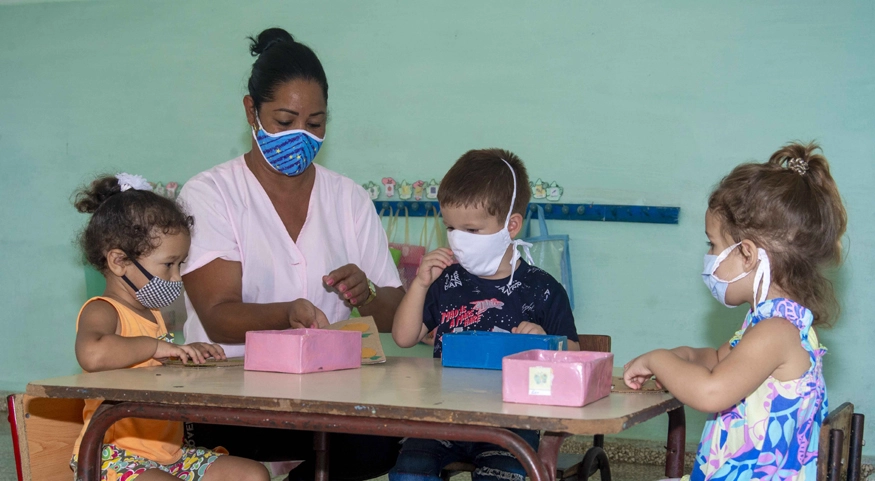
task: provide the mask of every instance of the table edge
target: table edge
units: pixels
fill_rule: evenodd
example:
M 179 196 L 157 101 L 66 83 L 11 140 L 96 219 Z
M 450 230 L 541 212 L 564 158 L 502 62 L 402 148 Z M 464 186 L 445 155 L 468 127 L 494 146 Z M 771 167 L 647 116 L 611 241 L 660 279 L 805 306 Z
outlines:
M 582 420 L 553 418 L 512 414 L 458 411 L 387 405 L 362 405 L 332 401 L 318 401 L 287 399 L 257 398 L 232 395 L 176 393 L 143 391 L 121 391 L 111 388 L 87 388 L 29 383 L 26 389 L 28 395 L 46 398 L 100 399 L 121 402 L 125 401 L 169 405 L 208 406 L 212 407 L 253 409 L 261 411 L 287 411 L 344 416 L 396 419 L 414 419 L 427 422 L 450 423 L 522 429 L 533 429 L 577 435 L 615 434 L 672 410 L 684 406 L 675 398 L 670 398 L 638 412 L 617 418 Z M 623 396 L 646 396 L 651 394 L 635 393 L 614 393 Z

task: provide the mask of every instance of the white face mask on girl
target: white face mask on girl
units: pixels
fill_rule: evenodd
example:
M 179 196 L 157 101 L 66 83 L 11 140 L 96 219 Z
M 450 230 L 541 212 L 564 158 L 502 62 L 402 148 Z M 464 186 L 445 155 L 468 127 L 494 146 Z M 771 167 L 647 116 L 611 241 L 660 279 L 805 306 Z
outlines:
M 491 276 L 497 273 L 508 246 L 514 245 L 513 254 L 510 261 L 511 269 L 511 275 L 507 285 L 512 285 L 516 262 L 522 257 L 517 248 L 522 245 L 528 262 L 533 265 L 529 250 L 532 244 L 519 240 L 512 240 L 508 228 L 509 221 L 515 201 L 517 184 L 514 170 L 506 160 L 502 159 L 512 172 L 514 188 L 510 206 L 503 229 L 493 234 L 475 234 L 457 229 L 447 232 L 447 239 L 454 256 L 462 267 L 470 273 L 479 277 Z
M 719 255 L 705 254 L 704 259 L 704 270 L 702 274 L 703 281 L 709 288 L 713 296 L 725 306 L 730 307 L 736 307 L 739 305 L 729 305 L 726 300 L 726 292 L 729 285 L 749 275 L 753 271 L 744 272 L 730 280 L 723 280 L 717 277 L 715 272 L 719 266 L 741 242 L 726 247 Z M 765 301 L 770 285 L 770 261 L 765 249 L 757 248 L 757 256 L 760 261 L 756 270 L 753 287 L 753 297 L 757 301 L 757 305 Z M 759 297 L 757 297 L 758 288 L 761 284 L 761 289 Z

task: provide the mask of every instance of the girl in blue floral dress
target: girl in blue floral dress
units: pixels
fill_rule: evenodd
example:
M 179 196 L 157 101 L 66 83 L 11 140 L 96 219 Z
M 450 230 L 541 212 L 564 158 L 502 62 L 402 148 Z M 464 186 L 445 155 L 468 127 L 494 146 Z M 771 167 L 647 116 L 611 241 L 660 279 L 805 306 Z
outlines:
M 816 480 L 819 431 L 827 412 L 827 394 L 822 372 L 822 362 L 826 349 L 820 345 L 814 327 L 831 325 L 839 311 L 830 281 L 821 273 L 824 266 L 837 264 L 841 258 L 841 238 L 846 229 L 847 215 L 827 163 L 816 144 L 792 143 L 773 154 L 767 163 L 741 164 L 720 182 L 710 197 L 705 221 L 709 250 L 705 257 L 704 281 L 716 299 L 728 307 L 751 305 L 741 329 L 719 349 L 682 347 L 648 352 L 625 365 L 625 384 L 637 389 L 652 376 L 688 407 L 714 414 L 705 426 L 690 479 L 694 481 L 789 480 Z

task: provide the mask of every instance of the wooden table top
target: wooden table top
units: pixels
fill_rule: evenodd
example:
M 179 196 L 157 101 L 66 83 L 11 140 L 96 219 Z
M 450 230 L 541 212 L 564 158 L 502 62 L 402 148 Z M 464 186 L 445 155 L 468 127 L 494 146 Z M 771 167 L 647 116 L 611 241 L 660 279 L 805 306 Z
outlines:
M 269 411 L 286 411 L 454 423 L 563 432 L 573 434 L 607 434 L 616 433 L 680 406 L 680 402 L 668 393 L 616 393 L 582 408 L 506 403 L 502 401 L 502 371 L 473 369 L 443 368 L 439 359 L 390 357 L 385 364 L 363 366 L 359 369 L 307 374 L 291 374 L 245 371 L 241 367 L 211 368 L 175 368 L 165 367 L 128 369 L 76 375 L 31 382 L 26 389 L 28 394 L 39 397 L 68 398 L 97 398 L 114 401 L 130 401 L 185 405 L 259 409 Z

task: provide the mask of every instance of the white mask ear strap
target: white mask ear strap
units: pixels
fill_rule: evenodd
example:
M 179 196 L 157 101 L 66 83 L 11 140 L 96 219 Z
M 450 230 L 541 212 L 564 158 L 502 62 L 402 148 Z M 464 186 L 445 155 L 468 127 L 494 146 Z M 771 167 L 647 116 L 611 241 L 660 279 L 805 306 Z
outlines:
M 716 271 L 720 264 L 730 255 L 733 250 L 741 244 L 741 241 L 728 247 L 722 252 L 718 256 L 715 261 L 711 272 L 711 276 L 720 281 L 724 281 L 716 276 Z M 730 280 L 723 282 L 731 283 L 735 282 L 745 277 L 750 274 L 750 271 L 746 272 L 743 272 L 734 278 Z
M 768 255 L 764 249 L 758 247 L 757 251 L 757 255 L 760 262 L 755 275 L 753 288 L 754 298 L 757 299 L 757 305 L 765 301 L 770 287 L 771 278 L 770 269 L 770 261 Z M 756 297 L 757 291 L 760 286 L 762 283 L 762 289 L 759 298 Z
M 518 247 L 522 247 L 525 255 L 526 261 L 531 265 L 535 265 L 530 254 L 530 248 L 533 244 L 520 240 L 514 240 L 511 244 L 513 251 L 510 262 L 511 268 L 511 275 L 507 286 L 511 286 L 513 282 L 513 278 L 516 263 L 522 256 L 519 252 Z
M 512 285 L 516 262 L 522 257 L 518 250 L 518 246 L 522 246 L 525 253 L 527 262 L 533 265 L 534 263 L 531 258 L 530 251 L 531 244 L 521 240 L 514 240 L 511 244 L 513 252 L 510 262 L 511 266 L 511 275 L 509 279 L 508 286 Z M 506 218 L 504 227 L 507 231 L 509 224 L 509 220 L 513 212 L 517 190 L 517 182 L 515 172 L 513 168 L 505 159 L 501 159 L 508 167 L 512 173 L 513 185 L 513 190 L 511 203 Z
M 509 220 L 512 213 L 515 202 L 517 188 L 517 184 L 515 172 L 511 165 L 505 160 L 501 159 L 508 167 L 511 171 L 513 180 L 513 190 L 512 199 L 508 213 L 506 219 L 504 227 L 507 229 L 509 224 Z

